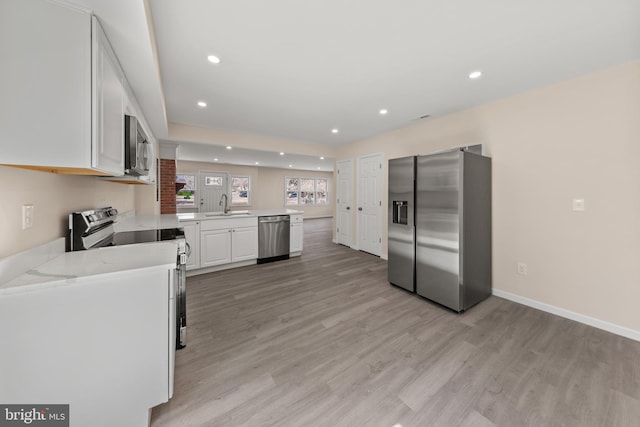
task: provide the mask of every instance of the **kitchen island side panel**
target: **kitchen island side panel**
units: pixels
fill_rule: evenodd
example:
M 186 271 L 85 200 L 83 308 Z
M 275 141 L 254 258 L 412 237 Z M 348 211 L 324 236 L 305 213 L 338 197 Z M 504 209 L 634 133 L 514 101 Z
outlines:
M 169 310 L 170 276 L 172 272 L 165 267 L 157 267 L 125 272 L 69 279 L 63 284 L 0 295 L 0 324 L 7 326 L 0 329 L 0 342 L 7 346 L 7 351 L 0 352 L 0 401 L 5 404 L 46 403 L 70 404 L 71 426 L 114 426 L 123 421 L 122 416 L 128 414 L 135 418 L 152 407 L 168 400 L 169 374 Z

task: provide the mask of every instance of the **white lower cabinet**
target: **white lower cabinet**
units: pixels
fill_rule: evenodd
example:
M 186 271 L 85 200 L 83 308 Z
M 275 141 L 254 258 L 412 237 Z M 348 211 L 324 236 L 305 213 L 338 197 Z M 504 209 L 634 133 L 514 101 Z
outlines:
M 200 268 L 215 266 L 230 263 L 232 262 L 232 229 L 223 229 L 221 230 L 213 230 L 201 232 L 200 244 L 201 248 L 200 253 L 201 257 Z
M 200 222 L 200 239 L 199 268 L 215 267 L 239 262 L 255 260 L 258 258 L 258 236 L 257 217 L 247 218 L 215 219 Z
M 243 228 L 232 229 L 232 240 L 231 244 L 232 262 L 244 261 L 258 258 L 258 227 L 247 227 Z
M 303 215 L 290 215 L 290 255 L 298 255 L 302 252 L 303 248 L 303 239 L 304 235 L 303 228 Z
M 174 270 L 161 265 L 131 270 L 75 277 L 57 285 L 36 287 L 31 291 L 0 295 L 0 324 L 12 326 L 0 329 L 0 343 L 11 343 L 12 351 L 3 351 L 0 355 L 2 382 L 0 389 L 0 403 L 51 402 L 69 404 L 71 409 L 71 426 L 149 426 L 150 408 L 169 400 L 172 391 L 175 338 L 170 328 L 175 327 L 175 319 L 168 308 L 172 302 Z M 54 271 L 63 271 L 74 262 L 60 264 Z M 96 393 L 87 393 L 87 387 L 95 387 Z M 119 260 L 118 256 L 111 256 L 110 261 Z M 65 276 L 57 275 L 62 282 Z
M 185 222 L 180 224 L 184 231 L 186 241 L 190 249 L 190 254 L 187 259 L 186 268 L 189 270 L 200 268 L 200 224 L 197 220 L 192 222 Z
M 199 274 L 246 265 L 256 261 L 258 257 L 258 228 L 257 217 L 242 218 L 234 217 L 219 218 L 194 221 L 183 221 L 179 224 L 184 230 L 186 240 L 190 247 L 191 251 L 186 264 L 191 275 Z M 303 214 L 290 215 L 290 256 L 298 256 L 302 254 L 304 233 L 303 228 Z

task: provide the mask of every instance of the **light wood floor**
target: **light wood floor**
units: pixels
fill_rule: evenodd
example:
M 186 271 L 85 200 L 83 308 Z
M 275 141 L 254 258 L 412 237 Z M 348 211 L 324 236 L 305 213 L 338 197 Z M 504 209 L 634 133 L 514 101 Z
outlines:
M 177 353 L 174 397 L 167 403 L 153 409 L 152 426 L 460 426 L 640 426 L 640 343 L 492 296 L 460 316 L 387 283 L 387 264 L 379 258 L 331 243 L 331 220 L 305 220 L 304 252 L 301 258 L 197 276 L 188 279 L 188 347 Z

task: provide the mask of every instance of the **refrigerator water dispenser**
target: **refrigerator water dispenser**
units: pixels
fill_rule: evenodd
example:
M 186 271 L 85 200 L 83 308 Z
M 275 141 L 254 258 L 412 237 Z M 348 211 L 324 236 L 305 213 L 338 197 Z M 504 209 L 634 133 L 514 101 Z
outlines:
M 408 201 L 393 201 L 393 223 L 398 224 L 408 225 Z

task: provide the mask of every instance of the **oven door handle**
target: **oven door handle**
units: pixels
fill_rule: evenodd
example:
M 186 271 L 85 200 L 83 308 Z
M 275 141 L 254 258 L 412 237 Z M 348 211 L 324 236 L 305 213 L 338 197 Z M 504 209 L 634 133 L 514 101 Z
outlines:
M 191 253 L 191 247 L 189 243 L 187 241 L 186 244 L 186 250 L 185 250 L 187 258 L 190 257 Z

